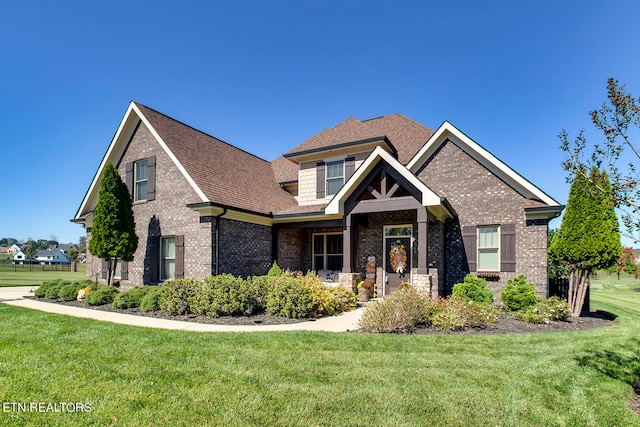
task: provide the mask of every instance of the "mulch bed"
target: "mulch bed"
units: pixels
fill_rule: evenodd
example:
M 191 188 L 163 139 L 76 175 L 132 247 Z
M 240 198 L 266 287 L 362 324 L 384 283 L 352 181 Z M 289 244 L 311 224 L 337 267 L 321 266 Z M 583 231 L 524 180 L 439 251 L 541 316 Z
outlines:
M 46 302 L 82 308 L 92 310 L 97 310 L 125 314 L 135 315 L 161 319 L 192 322 L 197 323 L 221 325 L 254 325 L 259 324 L 270 325 L 299 323 L 309 320 L 303 319 L 293 319 L 275 316 L 265 313 L 260 313 L 247 316 L 230 316 L 214 317 L 198 315 L 171 315 L 160 311 L 150 312 L 143 312 L 139 307 L 127 309 L 121 309 L 113 308 L 111 304 L 99 306 L 88 306 L 84 302 L 72 301 L 53 300 L 44 298 L 38 298 L 29 296 L 25 298 Z
M 408 332 L 415 334 L 496 334 L 550 332 L 569 332 L 593 329 L 610 325 L 615 323 L 615 317 L 607 313 L 595 311 L 581 317 L 564 322 L 551 322 L 547 324 L 532 324 L 526 323 L 505 313 L 495 323 L 482 328 L 469 328 L 459 331 L 444 331 L 436 330 L 430 327 L 420 326 Z M 82 302 L 54 300 L 32 297 L 24 297 L 45 302 L 60 304 L 88 309 L 143 316 L 161 319 L 174 320 L 209 324 L 230 325 L 249 325 L 262 324 L 266 325 L 289 324 L 311 321 L 307 319 L 292 319 L 274 316 L 266 313 L 262 313 L 246 316 L 223 316 L 218 318 L 198 315 L 172 315 L 158 311 L 154 312 L 142 312 L 140 308 L 122 309 L 113 308 L 111 304 L 99 306 L 88 306 Z

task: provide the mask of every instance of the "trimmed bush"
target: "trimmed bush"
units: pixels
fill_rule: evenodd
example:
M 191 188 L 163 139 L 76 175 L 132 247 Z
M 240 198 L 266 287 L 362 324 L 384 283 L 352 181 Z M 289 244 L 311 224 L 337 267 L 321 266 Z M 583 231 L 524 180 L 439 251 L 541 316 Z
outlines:
M 454 284 L 452 295 L 459 297 L 466 301 L 472 301 L 477 303 L 486 305 L 488 304 L 492 304 L 494 299 L 493 292 L 486 287 L 486 280 L 477 277 L 471 274 L 467 274 L 464 279 L 463 283 Z
M 514 279 L 508 279 L 506 288 L 501 292 L 501 299 L 510 312 L 520 311 L 536 304 L 539 300 L 535 293 L 534 285 L 526 282 L 526 278 L 524 275 L 520 275 Z
M 217 317 L 228 315 L 248 315 L 264 310 L 264 296 L 259 286 L 253 284 L 253 282 L 245 279 L 228 274 L 223 274 L 216 276 L 210 276 L 205 279 L 203 288 L 194 299 L 191 307 L 191 311 L 196 314 L 200 314 Z
M 335 297 L 337 302 L 336 313 L 346 312 L 356 309 L 358 300 L 358 296 L 350 289 L 344 286 L 337 286 L 335 287 L 328 287 L 327 290 L 332 293 Z
M 342 307 L 346 307 L 350 304 L 342 305 L 338 298 L 337 294 L 344 294 L 348 302 L 351 298 L 342 291 L 335 292 L 321 284 L 316 274 L 310 273 L 305 276 L 300 275 L 295 277 L 286 272 L 270 284 L 269 292 L 267 298 L 267 312 L 277 316 L 293 318 L 311 318 L 336 314 Z
M 427 296 L 420 294 L 413 286 L 403 286 L 393 293 L 389 295 L 382 300 L 366 306 L 359 324 L 362 331 L 369 332 L 385 333 L 396 332 L 405 332 L 409 331 L 418 324 L 425 323 L 427 313 L 430 312 L 433 301 Z
M 119 292 L 116 287 L 103 285 L 98 285 L 97 290 L 92 291 L 88 293 L 85 298 L 85 302 L 87 305 L 94 306 L 110 304 L 113 302 L 115 297 Z
M 76 300 L 79 290 L 84 288 L 87 285 L 83 282 L 74 282 L 74 283 L 66 285 L 61 288 L 59 292 L 59 298 L 65 301 L 71 301 Z
M 70 285 L 71 282 L 60 279 L 56 279 L 48 282 L 43 282 L 34 293 L 35 296 L 39 298 L 58 299 L 60 290 L 65 286 Z
M 159 302 L 163 292 L 164 288 L 160 286 L 151 286 L 144 297 L 142 299 L 140 303 L 140 307 L 141 311 L 146 312 L 160 311 L 160 306 Z
M 203 290 L 203 283 L 195 279 L 172 279 L 167 281 L 162 285 L 164 289 L 159 300 L 160 309 L 172 315 L 181 315 L 191 313 L 190 307 L 194 303 L 196 296 Z
M 139 307 L 143 298 L 148 292 L 150 288 L 145 286 L 136 286 L 124 292 L 118 293 L 115 297 L 113 303 L 113 308 L 123 309 Z
M 551 321 L 566 321 L 571 315 L 571 311 L 566 300 L 553 296 L 546 299 L 540 300 L 537 304 L 519 312 L 514 313 L 514 316 L 528 323 L 534 323 L 538 324 L 543 323 L 548 323 Z
M 443 330 L 459 330 L 468 327 L 485 327 L 489 324 L 493 323 L 497 320 L 501 313 L 498 308 L 490 304 L 479 304 L 473 301 L 464 299 L 457 296 L 452 296 L 446 299 L 440 299 L 432 308 L 427 317 L 427 322 L 436 329 Z
M 275 261 L 274 261 L 272 265 L 267 274 L 268 277 L 278 277 L 282 276 L 283 272 L 282 270 Z
M 310 317 L 310 312 L 312 311 L 314 302 L 312 293 L 310 288 L 302 285 L 299 279 L 285 275 L 277 279 L 273 284 L 267 299 L 267 312 L 280 317 L 299 318 L 305 318 Z

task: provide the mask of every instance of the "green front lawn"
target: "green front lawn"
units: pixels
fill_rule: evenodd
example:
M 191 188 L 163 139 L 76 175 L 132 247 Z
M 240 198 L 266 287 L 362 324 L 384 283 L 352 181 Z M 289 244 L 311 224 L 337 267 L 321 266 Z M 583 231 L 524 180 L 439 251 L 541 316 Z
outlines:
M 595 285 L 592 294 L 592 306 L 618 315 L 618 325 L 586 332 L 501 335 L 450 335 L 428 336 L 314 333 L 310 332 L 268 333 L 200 333 L 137 328 L 57 315 L 0 305 L 0 402 L 81 402 L 91 404 L 91 413 L 52 413 L 0 411 L 0 425 L 136 425 L 172 426 L 213 425 L 228 426 L 265 425 L 404 426 L 418 425 L 455 426 L 587 426 L 640 425 L 640 420 L 625 404 L 634 396 L 630 382 L 640 375 L 640 346 L 636 335 L 640 325 L 640 294 L 632 290 L 635 284 Z

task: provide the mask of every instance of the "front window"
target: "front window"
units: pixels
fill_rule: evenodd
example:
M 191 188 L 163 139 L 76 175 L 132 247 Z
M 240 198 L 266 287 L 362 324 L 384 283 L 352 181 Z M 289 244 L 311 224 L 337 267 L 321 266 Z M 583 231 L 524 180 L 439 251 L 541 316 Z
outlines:
M 147 160 L 142 160 L 135 163 L 135 172 L 134 176 L 135 182 L 134 197 L 134 201 L 142 201 L 147 200 L 148 171 L 148 165 Z
M 478 271 L 499 271 L 499 226 L 480 226 L 478 229 Z
M 160 280 L 164 281 L 175 277 L 175 237 L 166 237 L 161 239 L 161 248 L 160 271 Z
M 327 163 L 327 170 L 326 195 L 335 195 L 340 189 L 344 183 L 344 161 L 340 161 L 330 162 Z
M 116 262 L 114 271 L 113 276 L 114 279 L 121 279 L 122 271 L 122 260 L 118 259 Z
M 322 270 L 341 270 L 343 262 L 343 235 L 340 233 L 335 233 L 331 234 L 315 234 L 313 237 L 313 258 L 314 262 L 313 269 L 317 271 Z

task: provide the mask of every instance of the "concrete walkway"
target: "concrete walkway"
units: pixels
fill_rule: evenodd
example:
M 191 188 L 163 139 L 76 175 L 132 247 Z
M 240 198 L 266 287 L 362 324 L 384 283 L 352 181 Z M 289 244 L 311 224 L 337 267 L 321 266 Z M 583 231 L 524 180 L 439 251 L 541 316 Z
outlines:
M 81 308 L 23 298 L 25 296 L 33 296 L 31 290 L 36 288 L 28 286 L 24 287 L 0 287 L 0 303 L 48 312 L 121 324 L 154 328 L 208 332 L 245 332 L 268 331 L 296 331 L 303 330 L 312 331 L 345 332 L 358 329 L 357 325 L 362 313 L 362 308 L 335 316 L 293 324 L 265 325 L 215 325 L 162 319 L 103 311 L 90 308 Z

